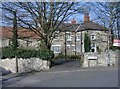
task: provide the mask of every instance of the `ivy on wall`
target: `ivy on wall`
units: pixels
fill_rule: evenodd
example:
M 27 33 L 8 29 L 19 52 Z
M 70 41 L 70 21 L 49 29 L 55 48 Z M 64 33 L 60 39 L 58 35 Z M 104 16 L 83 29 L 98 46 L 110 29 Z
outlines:
M 85 52 L 90 52 L 91 46 L 91 41 L 89 36 L 88 33 L 85 33 L 84 38 L 84 46 Z

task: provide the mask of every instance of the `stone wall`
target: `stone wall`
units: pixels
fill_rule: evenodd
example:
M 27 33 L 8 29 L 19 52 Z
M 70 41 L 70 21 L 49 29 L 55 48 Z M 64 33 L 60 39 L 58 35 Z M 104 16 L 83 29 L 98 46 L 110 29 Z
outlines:
M 102 66 L 108 66 L 108 53 L 106 52 L 101 52 L 100 54 L 96 53 L 88 52 L 89 53 L 84 53 L 84 58 L 83 67 L 89 67 Z M 112 51 L 108 52 L 110 53 L 110 65 L 113 66 L 117 66 L 118 64 L 118 52 L 120 51 Z M 91 56 L 97 56 L 98 58 L 98 60 L 89 60 L 88 62 L 88 57 L 90 57 Z
M 45 60 L 42 60 L 38 58 L 34 58 L 26 59 L 19 58 L 17 59 L 18 63 L 18 72 L 20 73 L 24 72 L 28 72 L 32 70 L 40 71 L 41 70 L 47 70 L 51 67 L 48 66 L 50 66 L 50 62 Z M 11 58 L 13 59 L 6 58 L 8 59 L 2 59 L 1 62 L 1 67 L 5 69 L 5 70 L 9 70 L 13 73 L 16 73 L 17 72 L 16 68 L 17 70 L 16 65 L 16 58 Z

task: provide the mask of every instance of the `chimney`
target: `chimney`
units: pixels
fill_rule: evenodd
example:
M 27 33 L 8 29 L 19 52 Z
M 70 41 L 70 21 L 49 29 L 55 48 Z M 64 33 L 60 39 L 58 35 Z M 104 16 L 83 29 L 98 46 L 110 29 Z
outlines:
M 71 22 L 71 24 L 76 24 L 76 20 L 73 18 Z
M 89 22 L 90 21 L 89 18 L 90 20 L 89 14 L 90 13 L 85 13 L 84 16 L 84 22 Z

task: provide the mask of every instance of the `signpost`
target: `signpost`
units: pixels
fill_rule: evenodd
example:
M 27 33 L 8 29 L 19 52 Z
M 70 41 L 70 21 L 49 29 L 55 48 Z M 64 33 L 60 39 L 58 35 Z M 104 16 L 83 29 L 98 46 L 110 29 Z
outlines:
M 115 46 L 120 47 L 120 40 L 118 39 L 114 39 L 113 42 L 113 46 Z

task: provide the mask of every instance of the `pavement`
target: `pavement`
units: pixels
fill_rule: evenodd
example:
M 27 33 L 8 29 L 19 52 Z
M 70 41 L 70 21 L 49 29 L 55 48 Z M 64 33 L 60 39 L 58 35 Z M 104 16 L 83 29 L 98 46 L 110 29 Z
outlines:
M 80 68 L 72 67 L 74 68 L 67 67 L 63 69 L 60 69 L 61 66 L 56 66 L 58 67 L 54 67 L 47 71 L 32 73 L 14 74 L 3 76 L 3 87 L 117 87 L 118 85 L 118 68 L 116 67 L 103 67 L 85 68 Z

